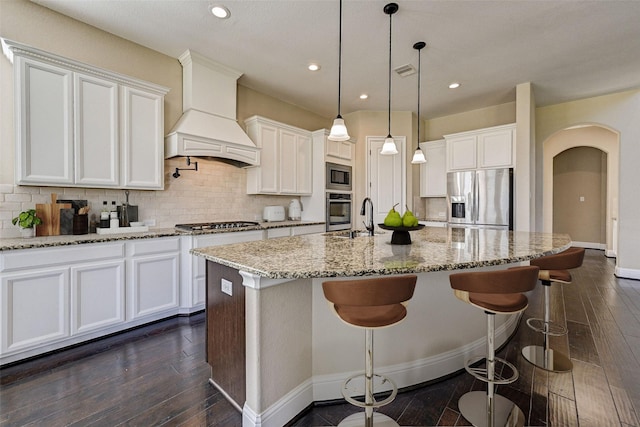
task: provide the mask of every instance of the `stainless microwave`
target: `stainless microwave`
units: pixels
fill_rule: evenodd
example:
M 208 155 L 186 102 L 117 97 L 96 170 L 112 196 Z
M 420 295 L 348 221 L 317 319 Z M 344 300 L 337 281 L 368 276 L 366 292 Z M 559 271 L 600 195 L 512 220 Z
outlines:
M 326 190 L 352 191 L 352 170 L 351 166 L 342 165 L 328 162 L 326 164 Z

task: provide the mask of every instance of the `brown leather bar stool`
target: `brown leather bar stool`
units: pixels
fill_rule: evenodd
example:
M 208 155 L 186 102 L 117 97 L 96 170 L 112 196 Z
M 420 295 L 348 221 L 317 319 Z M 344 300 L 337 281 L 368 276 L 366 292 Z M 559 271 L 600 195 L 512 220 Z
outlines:
M 335 281 L 327 281 L 323 283 L 323 292 L 333 311 L 341 320 L 350 326 L 365 329 L 365 358 L 364 391 L 350 388 L 351 381 L 363 374 L 351 376 L 344 381 L 341 391 L 347 402 L 366 410 L 345 418 L 339 425 L 382 426 L 397 426 L 394 420 L 373 410 L 394 401 L 397 393 L 397 386 L 391 379 L 373 373 L 373 330 L 393 326 L 406 318 L 408 301 L 412 298 L 417 279 L 414 274 L 404 276 L 391 276 L 367 279 Z M 381 384 L 389 383 L 392 387 L 391 394 L 383 400 L 377 402 L 374 397 L 374 377 L 379 378 Z M 363 400 L 358 400 L 354 396 L 364 396 Z
M 572 370 L 573 365 L 569 358 L 565 355 L 550 348 L 549 336 L 560 336 L 568 333 L 566 327 L 550 320 L 550 287 L 552 283 L 570 284 L 572 280 L 571 274 L 566 270 L 580 267 L 583 261 L 585 249 L 572 247 L 560 253 L 531 260 L 530 264 L 540 267 L 539 278 L 544 288 L 544 306 L 543 319 L 537 318 L 531 318 L 527 320 L 528 326 L 534 330 L 543 334 L 543 345 L 530 345 L 523 348 L 522 353 L 524 358 L 536 366 L 549 371 L 560 372 L 567 372 Z
M 458 273 L 450 275 L 450 283 L 456 297 L 463 301 L 481 309 L 487 314 L 487 346 L 486 355 L 470 359 L 465 364 L 465 369 L 477 379 L 487 383 L 487 391 L 473 391 L 465 394 L 458 400 L 458 406 L 462 415 L 475 426 L 523 426 L 525 422 L 524 414 L 517 405 L 503 396 L 494 393 L 495 385 L 508 384 L 517 380 L 519 374 L 515 366 L 505 360 L 495 356 L 495 314 L 515 314 L 524 311 L 528 305 L 528 299 L 523 293 L 534 289 L 537 282 L 539 268 L 535 266 L 524 266 L 495 271 Z M 486 359 L 486 368 L 474 366 L 483 359 Z M 509 370 L 511 377 L 504 376 Z

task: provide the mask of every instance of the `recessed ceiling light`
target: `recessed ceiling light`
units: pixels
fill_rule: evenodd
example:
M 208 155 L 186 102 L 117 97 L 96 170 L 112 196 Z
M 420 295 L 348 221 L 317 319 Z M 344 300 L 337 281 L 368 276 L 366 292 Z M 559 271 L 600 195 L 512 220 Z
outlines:
M 318 64 L 312 63 L 308 65 L 308 69 L 311 71 L 317 71 L 321 68 L 320 67 Z
M 219 5 L 215 5 L 211 7 L 211 13 L 218 18 L 223 19 L 227 19 L 230 15 L 229 9 L 224 6 L 220 5 Z
M 460 87 L 460 83 L 456 82 L 452 82 L 454 83 L 449 84 L 448 88 L 453 89 Z
M 368 94 L 364 93 L 359 96 L 361 100 L 362 98 L 363 100 L 368 98 Z

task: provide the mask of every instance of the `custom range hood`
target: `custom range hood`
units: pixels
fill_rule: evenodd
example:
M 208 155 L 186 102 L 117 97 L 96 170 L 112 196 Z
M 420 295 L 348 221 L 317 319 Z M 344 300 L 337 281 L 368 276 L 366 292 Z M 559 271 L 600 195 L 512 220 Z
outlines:
M 213 158 L 241 167 L 255 166 L 260 164 L 260 151 L 236 121 L 236 105 L 237 79 L 243 74 L 230 68 L 215 62 L 195 52 L 188 50 L 178 57 L 183 69 L 183 115 L 165 138 L 165 158 L 180 156 L 187 156 Z

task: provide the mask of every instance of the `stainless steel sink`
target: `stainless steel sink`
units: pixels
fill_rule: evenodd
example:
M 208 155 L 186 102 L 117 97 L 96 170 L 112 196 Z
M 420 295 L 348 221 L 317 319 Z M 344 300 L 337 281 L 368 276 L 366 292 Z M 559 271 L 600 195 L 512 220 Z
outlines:
M 324 233 L 325 236 L 335 237 L 342 238 L 351 238 L 368 237 L 372 237 L 367 230 L 345 230 L 341 231 L 337 231 Z M 376 231 L 373 235 L 380 235 L 385 233 L 380 231 Z

